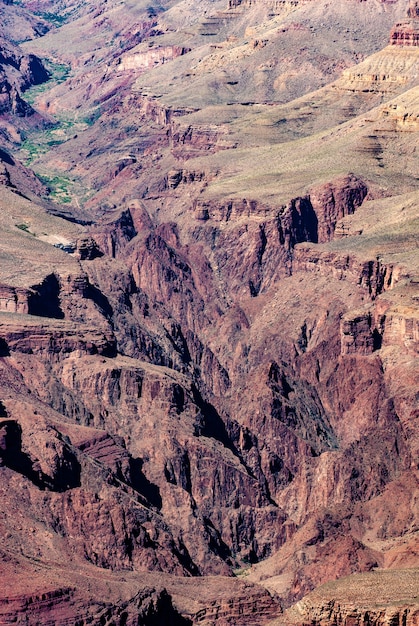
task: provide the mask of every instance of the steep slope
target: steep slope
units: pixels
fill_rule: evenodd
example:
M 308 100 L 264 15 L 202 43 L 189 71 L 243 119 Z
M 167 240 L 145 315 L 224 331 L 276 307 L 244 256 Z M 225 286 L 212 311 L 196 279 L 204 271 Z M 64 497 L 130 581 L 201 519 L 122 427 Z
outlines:
M 329 587 L 331 596 L 311 596 L 283 616 L 281 611 L 324 582 L 379 568 L 392 605 L 401 600 L 391 569 L 417 568 L 418 460 L 418 203 L 417 155 L 418 107 L 416 5 L 403 3 L 346 3 L 339 8 L 313 2 L 208 4 L 199 14 L 185 2 L 153 9 L 139 4 L 61 4 L 65 24 L 24 47 L 71 66 L 68 79 L 34 96 L 34 107 L 57 118 L 53 127 L 28 137 L 39 149 L 35 155 L 23 143 L 20 152 L 45 182 L 44 186 L 8 151 L 3 154 L 0 301 L 0 452 L 2 481 L 3 575 L 7 581 L 0 607 L 4 620 L 26 617 L 29 622 L 72 623 L 77 619 L 92 623 L 202 624 L 329 623 L 352 619 L 351 601 L 369 612 L 371 597 L 352 595 L 345 609 L 336 609 L 341 587 Z M 318 75 L 293 58 L 309 35 Z M 255 68 L 276 53 L 279 64 L 265 65 L 266 79 L 258 81 Z M 353 29 L 372 35 L 371 18 L 377 37 L 362 38 L 358 48 Z M 417 614 L 417 598 L 408 598 L 409 620 Z M 381 608 L 376 623 L 395 623 Z M 340 59 L 330 74 L 330 56 Z M 295 83 L 287 74 L 295 66 Z
M 39 58 L 32 54 L 24 54 L 20 48 L 0 34 L 0 135 L 3 145 L 9 146 L 20 142 L 23 130 L 28 129 L 41 123 L 42 119 L 24 98 L 23 93 L 32 86 L 40 84 L 46 81 L 49 75 Z
M 22 4 L 13 2 L 13 0 L 2 0 L 0 3 L 0 13 L 2 28 L 2 35 L 10 42 L 17 44 L 43 35 L 48 31 L 49 27 L 48 22 L 38 14 L 34 14 L 31 9 L 26 9 Z

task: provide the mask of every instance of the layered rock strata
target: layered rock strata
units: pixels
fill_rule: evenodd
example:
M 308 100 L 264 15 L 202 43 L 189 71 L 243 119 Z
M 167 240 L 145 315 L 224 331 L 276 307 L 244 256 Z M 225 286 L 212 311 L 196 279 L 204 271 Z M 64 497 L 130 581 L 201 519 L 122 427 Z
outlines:
M 27 207 L 10 186 L 13 163 L 4 158 L 4 232 L 1 236 L 0 343 L 0 436 L 2 577 L 5 581 L 0 609 L 5 620 L 60 623 L 181 624 L 267 624 L 273 620 L 298 623 L 414 623 L 417 614 L 414 595 L 394 611 L 391 603 L 371 609 L 372 595 L 356 611 L 352 599 L 321 596 L 318 602 L 301 598 L 323 582 L 365 571 L 364 581 L 380 584 L 380 568 L 402 569 L 417 565 L 417 347 L 415 214 L 406 191 L 417 189 L 411 147 L 391 126 L 373 135 L 364 116 L 318 137 L 323 156 L 303 139 L 294 143 L 276 132 L 282 109 L 258 107 L 253 120 L 262 118 L 252 136 L 256 153 L 239 141 L 234 117 L 219 109 L 221 124 L 206 123 L 204 113 L 131 90 L 134 72 L 167 71 L 168 61 L 184 69 L 195 52 L 184 47 L 156 46 L 144 58 L 134 42 L 157 25 L 151 18 L 130 29 L 129 55 L 115 54 L 84 100 L 104 107 L 99 120 L 86 128 L 88 149 L 78 133 L 46 158 L 64 172 L 77 145 L 77 175 L 98 190 L 83 209 L 59 212 L 44 201 Z M 383 72 L 370 60 L 353 72 L 352 95 L 367 85 L 365 100 L 376 87 L 383 97 L 412 82 L 417 61 L 414 47 L 389 46 L 382 57 Z M 255 174 L 248 169 L 247 154 L 282 158 L 272 177 L 257 164 Z M 93 18 L 98 39 L 112 23 L 105 7 L 96 7 Z M 387 187 L 382 180 L 384 164 L 401 147 L 403 162 L 393 166 Z M 375 113 L 374 126 L 397 111 L 397 103 Z M 204 25 L 225 30 L 230 20 L 221 14 Z M 112 154 L 104 150 L 100 128 L 111 132 Z M 72 67 L 93 66 L 86 48 Z M 259 130 L 276 136 L 261 153 Z M 79 101 L 78 78 L 72 77 L 70 101 Z M 226 146 L 237 159 L 226 174 Z M 71 232 L 67 223 L 83 213 L 85 218 Z M 353 159 L 352 132 L 362 140 Z M 244 43 L 245 53 L 269 47 Z M 392 193 L 396 189 L 390 210 L 381 196 Z M 122 41 L 128 25 L 124 22 L 116 40 Z M 63 104 L 51 98 L 50 113 Z M 285 616 L 281 608 L 301 602 Z M 9 240 L 22 244 L 13 254 Z M 393 578 L 383 585 L 398 590 Z M 261 194 L 265 181 L 272 193 Z M 25 222 L 14 217 L 26 210 Z

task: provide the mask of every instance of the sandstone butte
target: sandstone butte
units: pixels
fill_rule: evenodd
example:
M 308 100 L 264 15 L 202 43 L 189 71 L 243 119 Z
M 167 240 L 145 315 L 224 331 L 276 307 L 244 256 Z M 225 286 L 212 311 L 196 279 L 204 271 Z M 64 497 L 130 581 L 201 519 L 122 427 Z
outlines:
M 203 626 L 417 626 L 419 622 L 419 269 L 419 4 L 409 0 L 200 0 L 137 0 L 0 0 L 0 623 L 34 625 Z

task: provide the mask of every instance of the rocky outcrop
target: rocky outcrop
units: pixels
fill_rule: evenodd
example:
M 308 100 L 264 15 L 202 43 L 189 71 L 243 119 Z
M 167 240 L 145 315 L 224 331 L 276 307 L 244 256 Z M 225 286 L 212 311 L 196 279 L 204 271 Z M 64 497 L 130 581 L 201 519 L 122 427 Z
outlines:
M 103 254 L 100 250 L 96 241 L 91 237 L 86 237 L 79 239 L 75 242 L 75 248 L 74 253 L 79 259 L 83 261 L 88 260 L 92 260 L 103 255 Z
M 95 241 L 99 250 L 96 251 L 96 256 L 100 256 L 99 249 L 103 253 L 109 256 L 114 257 L 118 256 L 128 243 L 137 235 L 137 231 L 135 227 L 131 211 L 128 207 L 119 214 L 117 218 L 107 221 L 103 229 L 94 233 Z M 95 257 L 90 254 L 90 259 Z M 79 254 L 81 255 L 80 249 Z
M 225 222 L 233 224 L 230 228 L 218 229 L 214 238 L 213 252 L 217 267 L 225 268 L 224 276 L 229 276 L 228 288 L 235 292 L 249 292 L 253 297 L 266 290 L 279 278 L 287 276 L 296 271 L 322 271 L 321 255 L 325 254 L 325 267 L 337 277 L 350 274 L 352 265 L 359 265 L 354 280 L 376 294 L 380 291 L 385 280 L 390 281 L 391 268 L 380 269 L 370 262 L 363 265 L 353 259 L 347 258 L 340 260 L 334 254 L 321 252 L 314 246 L 302 246 L 303 242 L 322 243 L 334 238 L 337 223 L 342 217 L 353 214 L 366 197 L 367 187 L 363 181 L 351 174 L 314 189 L 305 196 L 294 198 L 280 209 L 252 200 L 228 200 L 222 204 L 198 199 L 194 203 L 194 217 L 198 221 L 212 226 L 211 222 Z M 309 249 L 318 257 L 310 259 Z M 243 218 L 249 218 L 244 225 Z
M 59 300 L 60 287 L 58 279 L 55 274 L 51 274 L 44 279 L 39 285 L 34 285 L 30 288 L 17 288 L 7 285 L 0 285 L 0 311 L 14 313 L 35 315 L 60 319 L 64 317 Z
M 318 224 L 318 230 L 317 241 L 320 243 L 332 240 L 335 230 L 337 221 L 342 218 L 355 212 L 362 204 L 367 195 L 368 189 L 364 181 L 352 174 L 347 176 L 333 181 L 310 191 L 310 201 L 317 218 Z
M 356 315 L 351 315 L 341 321 L 341 353 L 346 355 L 355 353 L 360 354 L 370 354 L 381 347 L 382 341 L 382 337 L 378 330 L 375 326 L 370 312 Z
M 29 290 L 21 288 L 18 288 L 7 285 L 0 285 L 0 311 L 27 314 L 29 311 L 29 304 L 28 302 L 30 294 Z
M 155 294 L 159 294 L 158 299 L 173 308 L 173 315 L 175 319 L 183 318 L 192 331 L 202 324 L 205 317 L 203 300 L 196 292 L 195 277 L 191 267 L 184 257 L 165 241 L 158 231 L 148 234 L 143 246 L 134 251 L 132 258 L 132 274 L 137 288 L 146 292 L 151 291 Z
M 353 68 L 350 68 L 344 71 L 341 78 L 335 84 L 336 88 L 355 93 L 364 92 L 362 93 L 395 94 L 400 93 L 406 85 L 410 84 L 412 73 L 416 72 L 417 62 L 417 57 L 415 46 L 398 46 L 392 45 Z
M 285 613 L 284 624 L 312 624 L 324 626 L 337 623 L 358 625 L 368 623 L 377 626 L 389 626 L 393 624 L 403 624 L 414 626 L 417 622 L 419 614 L 419 606 L 416 601 L 414 587 L 417 576 L 417 570 L 403 570 L 393 573 L 378 570 L 361 576 L 353 576 L 331 585 L 329 590 L 325 587 L 304 598 Z
M 225 222 L 242 218 L 257 216 L 269 216 L 273 211 L 272 207 L 266 206 L 256 200 L 238 199 L 227 200 L 222 204 L 211 201 L 207 201 L 197 198 L 194 202 L 193 209 L 195 217 L 202 220 L 210 219 L 216 221 Z
M 28 432 L 24 431 L 17 421 L 9 419 L 0 421 L 0 465 L 5 466 L 26 477 L 41 490 L 64 491 L 80 485 L 80 467 L 76 457 L 56 430 L 48 426 L 40 420 L 32 429 L 31 440 L 28 440 Z
M 419 353 L 419 321 L 416 312 L 415 307 L 407 308 L 401 310 L 396 308 L 385 313 L 382 325 L 383 329 L 382 334 L 382 342 L 383 346 L 392 345 L 397 345 L 402 347 L 413 355 Z
M 160 47 L 153 48 L 143 52 L 138 52 L 134 54 L 126 55 L 119 59 L 118 70 L 126 71 L 129 70 L 134 70 L 139 71 L 151 68 L 165 63 L 190 52 L 190 48 L 179 46 L 162 46 Z
M 374 306 L 360 312 L 349 311 L 341 320 L 341 354 L 348 354 L 354 353 L 363 354 L 370 354 L 374 351 L 386 346 L 398 346 L 408 353 L 414 355 L 419 352 L 419 325 L 414 303 L 407 303 L 402 307 L 395 305 L 384 297 L 376 301 Z
M 169 623 L 174 626 L 191 626 L 191 621 L 187 618 L 183 618 L 173 606 L 172 599 L 164 588 L 143 587 L 129 598 L 125 598 L 116 605 L 110 601 L 103 588 L 102 595 L 85 593 L 81 592 L 74 587 L 58 586 L 52 589 L 45 588 L 31 594 L 12 595 L 0 600 L 0 616 L 4 623 L 11 623 L 22 616 L 31 623 L 45 623 L 45 621 L 56 624 L 67 624 L 84 622 L 101 623 L 110 620 L 116 623 L 123 623 L 129 626 L 134 626 L 140 622 L 145 625 L 150 625 L 162 626 Z
M 387 107 L 383 107 L 381 115 L 382 115 L 383 120 L 393 122 L 396 130 L 408 131 L 414 131 L 419 129 L 419 112 L 414 105 L 396 102 Z
M 226 149 L 234 147 L 233 143 L 228 141 L 228 129 L 218 125 L 194 125 L 190 124 L 185 127 L 178 122 L 172 121 L 170 137 L 173 153 L 176 158 L 188 159 L 203 151 L 215 152 L 221 149 Z
M 293 7 L 306 3 L 312 2 L 312 0 L 229 0 L 229 7 L 234 8 L 242 6 L 248 7 L 255 3 L 262 4 L 267 6 L 271 9 L 281 9 Z
M 414 626 L 417 622 L 419 614 L 419 608 L 403 607 L 394 607 L 382 609 L 359 609 L 351 605 L 341 605 L 333 600 L 324 606 L 308 609 L 304 607 L 305 617 L 301 617 L 301 623 L 319 626 L 341 623 L 347 626 L 351 625 L 360 626 L 366 622 L 375 626 L 389 626 L 393 624 L 406 624 L 406 626 Z M 298 604 L 298 610 L 302 609 L 303 602 Z
M 392 31 L 390 39 L 390 44 L 394 46 L 413 47 L 419 46 L 419 27 L 418 20 L 412 20 L 409 22 L 404 22 L 396 24 L 396 25 Z
M 11 113 L 19 117 L 23 117 L 31 115 L 34 112 L 31 106 L 24 101 L 16 87 L 11 84 L 6 77 L 6 75 L 2 72 L 0 67 L 0 114 Z
M 415 0 L 411 0 L 410 3 L 407 13 L 408 17 L 412 19 L 419 18 L 419 5 L 417 1 Z
M 81 476 L 82 487 L 67 493 L 60 497 L 50 497 L 47 503 L 50 513 L 47 517 L 47 524 L 53 532 L 63 536 L 75 538 L 74 545 L 75 553 L 96 567 L 117 571 L 129 570 L 144 571 L 170 571 L 179 576 L 196 573 L 196 569 L 184 546 L 179 540 L 175 539 L 164 521 L 131 492 L 115 488 L 118 484 L 112 485 L 114 479 L 107 470 L 85 461 L 84 464 L 89 466 L 89 471 Z M 95 493 L 95 486 L 100 486 L 100 493 Z
M 312 272 L 342 280 L 346 280 L 365 289 L 371 299 L 375 299 L 380 294 L 387 290 L 392 289 L 404 277 L 405 271 L 401 266 L 386 265 L 378 259 L 374 261 L 364 261 L 354 256 L 342 255 L 333 251 L 325 251 L 308 244 L 300 244 L 295 249 L 293 256 L 293 272 L 305 271 Z
M 164 103 L 159 102 L 158 99 L 144 94 L 137 94 L 137 99 L 138 113 L 146 118 L 154 121 L 164 126 L 170 123 L 173 118 L 187 115 L 195 110 L 194 109 L 188 108 L 176 108 L 165 106 Z
M 45 186 L 41 182 L 34 173 L 15 158 L 11 156 L 10 152 L 0 148 L 0 186 L 4 186 L 20 196 L 26 193 L 44 194 L 46 190 Z M 28 225 L 16 223 L 16 227 L 24 230 Z
M 4 350 L 20 352 L 26 354 L 48 354 L 53 358 L 75 351 L 81 351 L 82 353 L 110 355 L 115 354 L 115 338 L 110 334 L 103 333 L 99 330 L 72 323 L 62 322 L 48 323 L 29 318 L 25 319 L 25 327 L 14 317 L 8 317 L 2 316 L 0 322 L 0 329 Z
M 207 182 L 212 177 L 203 171 L 190 171 L 186 169 L 173 169 L 168 172 L 166 179 L 166 186 L 170 189 L 175 189 L 181 184 L 185 185 L 190 184 L 197 182 Z
M 408 19 L 395 25 L 390 34 L 390 44 L 392 45 L 408 47 L 415 47 L 419 46 L 419 5 L 415 0 L 411 0 L 407 13 Z
M 22 97 L 22 93 L 32 85 L 36 85 L 46 81 L 49 75 L 39 58 L 33 55 L 26 55 L 21 52 L 18 47 L 13 45 L 1 38 L 0 41 L 0 114 L 11 113 L 20 117 L 24 117 L 33 114 L 34 111 L 30 105 L 26 103 Z
M 303 241 L 324 242 L 329 241 L 333 238 L 337 222 L 342 218 L 355 212 L 362 204 L 369 191 L 364 181 L 352 174 L 347 175 L 310 190 L 306 196 L 292 199 L 287 207 L 282 207 L 278 213 L 278 218 L 282 223 L 279 228 L 284 233 L 282 238 L 286 239 L 286 233 L 289 233 L 288 248 Z M 195 214 L 202 219 L 211 219 L 217 221 L 232 221 L 247 217 L 263 217 L 271 215 L 275 212 L 275 208 L 261 204 L 256 200 L 239 199 L 228 200 L 222 205 L 207 202 L 197 199 L 194 205 Z
M 29 619 L 39 620 L 45 618 L 46 614 L 54 617 L 63 619 L 68 613 L 68 606 L 74 593 L 74 589 L 67 587 L 57 589 L 45 590 L 38 594 L 28 595 L 15 595 L 0 599 L 0 615 L 5 624 L 10 623 L 20 615 L 27 615 Z
M 200 626 L 212 626 L 216 624 L 233 624 L 239 626 L 243 626 L 249 623 L 249 619 L 255 624 L 266 624 L 271 619 L 278 615 L 278 607 L 269 596 L 261 593 L 259 597 L 249 589 L 250 597 L 237 597 L 233 599 L 213 600 L 209 606 L 202 609 L 193 616 L 193 624 Z

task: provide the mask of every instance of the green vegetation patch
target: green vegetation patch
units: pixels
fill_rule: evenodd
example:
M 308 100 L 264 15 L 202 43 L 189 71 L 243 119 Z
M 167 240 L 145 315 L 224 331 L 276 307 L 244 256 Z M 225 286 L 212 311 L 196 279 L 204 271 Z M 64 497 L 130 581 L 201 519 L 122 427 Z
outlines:
M 43 59 L 44 65 L 51 77 L 46 82 L 31 87 L 25 91 L 25 101 L 33 106 L 38 96 L 53 88 L 55 86 L 64 82 L 69 77 L 71 69 L 69 65 L 60 63 L 57 63 L 47 59 Z
M 57 28 L 61 26 L 68 21 L 68 15 L 64 15 L 62 14 L 45 11 L 34 11 L 34 15 L 43 19 L 52 26 Z
M 28 224 L 24 223 L 19 223 L 21 224 L 16 224 L 16 227 L 21 230 L 28 233 L 29 234 L 34 234 L 30 232 Z
M 52 148 L 65 142 L 68 138 L 60 123 L 42 131 L 37 131 L 27 134 L 21 145 L 21 157 L 25 162 L 26 165 L 30 165 L 40 156 L 49 152 Z
M 50 197 L 58 203 L 65 204 L 71 203 L 72 197 L 71 189 L 74 183 L 70 178 L 56 175 L 52 176 L 42 175 L 38 175 L 38 177 L 47 187 L 50 193 Z

